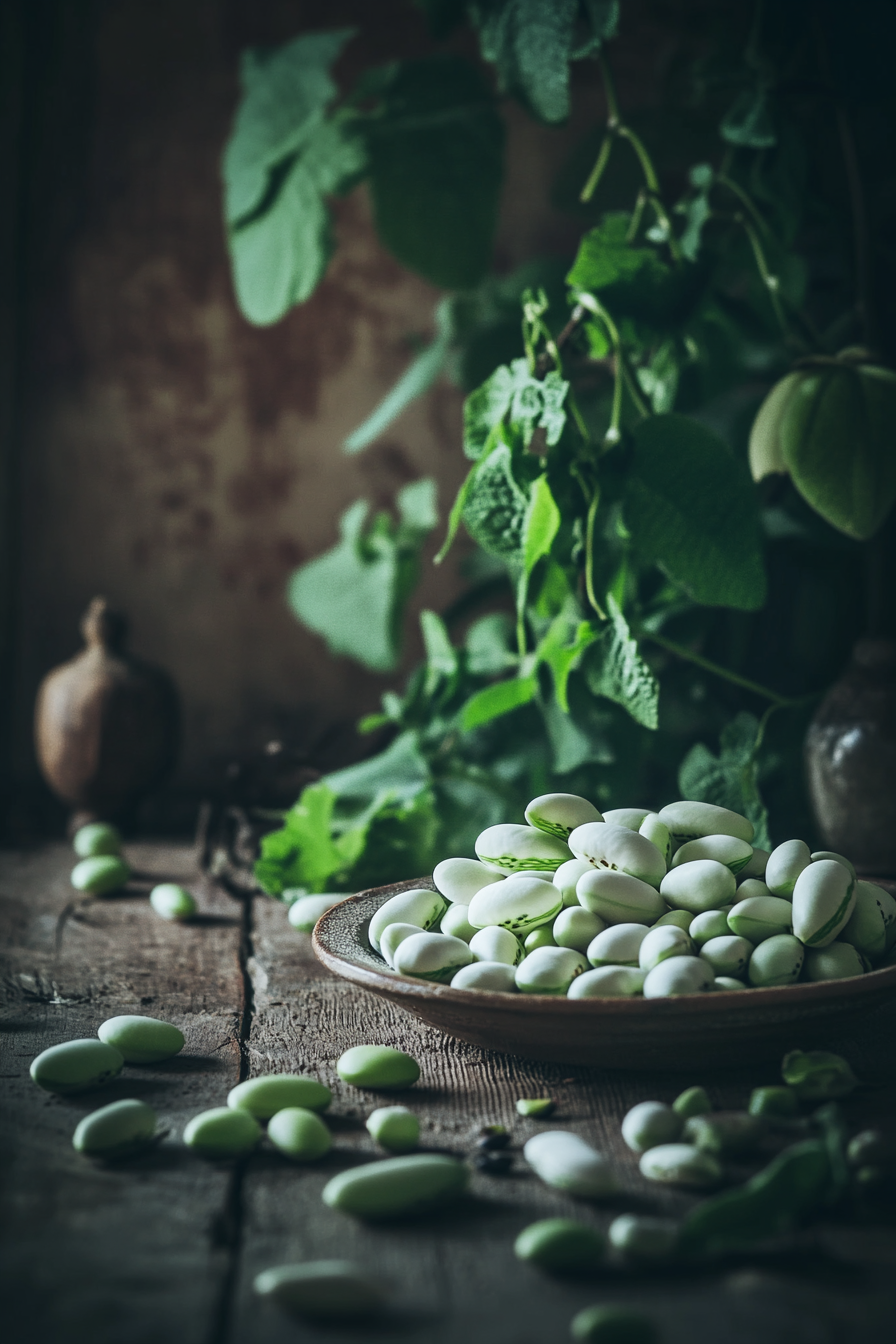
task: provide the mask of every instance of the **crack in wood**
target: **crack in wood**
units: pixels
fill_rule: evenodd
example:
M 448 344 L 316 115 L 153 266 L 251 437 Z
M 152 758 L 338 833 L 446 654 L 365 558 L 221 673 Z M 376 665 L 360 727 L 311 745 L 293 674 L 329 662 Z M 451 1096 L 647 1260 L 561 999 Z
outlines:
M 235 1162 L 230 1173 L 222 1209 L 214 1219 L 210 1231 L 212 1246 L 225 1252 L 227 1261 L 214 1311 L 207 1344 L 226 1344 L 230 1332 L 243 1251 L 245 1219 L 244 1187 L 250 1158 L 245 1157 Z M 255 1011 L 255 1002 L 251 968 L 254 958 L 254 901 L 251 894 L 238 893 L 228 884 L 229 893 L 241 904 L 240 937 L 238 954 L 242 996 L 238 1027 L 238 1042 L 240 1054 L 239 1082 L 245 1081 L 249 1073 L 249 1044 Z

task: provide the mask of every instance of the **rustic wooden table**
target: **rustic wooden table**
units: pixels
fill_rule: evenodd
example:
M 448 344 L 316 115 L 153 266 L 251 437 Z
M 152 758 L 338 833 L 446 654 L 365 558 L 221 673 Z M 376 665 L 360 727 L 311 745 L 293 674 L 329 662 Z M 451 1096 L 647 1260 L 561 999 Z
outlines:
M 191 926 L 168 926 L 138 894 L 96 902 L 58 927 L 70 895 L 71 850 L 61 845 L 0 856 L 3 940 L 7 947 L 2 1014 L 2 1333 L 8 1344 L 301 1344 L 396 1340 L 404 1344 L 560 1344 L 575 1310 L 595 1301 L 636 1303 L 657 1317 L 665 1344 L 753 1344 L 890 1341 L 896 1336 L 896 1230 L 862 1223 L 824 1223 L 802 1236 L 796 1256 L 761 1255 L 689 1272 L 603 1272 L 591 1282 L 558 1283 L 514 1261 L 514 1235 L 535 1217 L 569 1212 L 602 1227 L 622 1208 L 684 1211 L 689 1197 L 649 1189 L 619 1137 L 620 1117 L 637 1099 L 671 1099 L 685 1084 L 703 1082 L 718 1105 L 744 1105 L 750 1086 L 776 1080 L 775 1065 L 703 1077 L 626 1074 L 544 1065 L 482 1051 L 445 1037 L 327 974 L 274 901 L 238 901 L 198 879 L 189 847 L 132 845 L 129 856 L 142 874 L 190 883 L 199 896 L 202 914 Z M 321 1205 L 320 1189 L 333 1172 L 375 1152 L 362 1121 L 377 1099 L 339 1083 L 333 1065 L 347 1045 L 384 1042 L 409 1050 L 422 1064 L 422 1082 L 404 1097 L 421 1115 L 424 1145 L 469 1154 L 481 1123 L 503 1121 L 519 1143 L 542 1126 L 515 1116 L 515 1097 L 550 1094 L 559 1102 L 553 1125 L 575 1129 L 617 1160 L 626 1191 L 611 1207 L 578 1205 L 538 1184 L 519 1161 L 510 1177 L 474 1176 L 472 1196 L 451 1209 L 392 1226 L 364 1227 Z M 229 1088 L 246 1075 L 283 1070 L 309 1071 L 333 1087 L 334 1152 L 314 1167 L 292 1166 L 267 1148 L 237 1163 L 208 1163 L 182 1147 L 179 1136 L 192 1113 L 224 1102 Z M 130 1068 L 103 1090 L 66 1099 L 43 1094 L 27 1076 L 30 1059 L 52 1043 L 93 1034 L 105 1017 L 141 1012 L 177 1022 L 188 1038 L 184 1053 L 163 1066 Z M 252 1276 L 272 1264 L 332 1256 L 355 1258 L 395 1284 L 395 1311 L 378 1327 L 322 1329 L 294 1321 L 252 1298 Z M 829 1044 L 848 1056 L 866 1086 L 844 1104 L 851 1128 L 896 1123 L 896 1004 Z M 128 1095 L 148 1099 L 171 1132 L 158 1149 L 121 1165 L 98 1165 L 76 1154 L 69 1143 L 77 1119 L 98 1105 Z

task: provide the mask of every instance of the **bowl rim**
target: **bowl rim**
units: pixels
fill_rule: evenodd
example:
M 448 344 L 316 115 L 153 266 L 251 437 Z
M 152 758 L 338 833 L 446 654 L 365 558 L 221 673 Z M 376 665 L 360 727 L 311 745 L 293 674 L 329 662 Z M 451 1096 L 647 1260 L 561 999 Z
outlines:
M 372 991 L 394 997 L 462 1006 L 488 1008 L 525 1015 L 537 1007 L 539 1013 L 575 1015 L 596 1015 L 610 1011 L 637 1020 L 660 1012 L 669 1015 L 713 1014 L 726 1005 L 744 1007 L 748 1001 L 764 1008 L 809 1006 L 814 1002 L 841 999 L 853 1001 L 896 986 L 896 965 L 878 968 L 861 976 L 775 987 L 747 987 L 715 993 L 704 992 L 648 999 L 641 996 L 570 999 L 565 995 L 527 994 L 488 990 L 457 990 L 448 985 L 407 976 L 385 968 L 383 973 L 334 951 L 327 943 L 333 928 L 344 921 L 354 904 L 383 893 L 384 898 L 417 888 L 437 890 L 429 877 L 363 890 L 335 904 L 320 917 L 312 933 L 312 947 L 319 960 L 335 974 Z

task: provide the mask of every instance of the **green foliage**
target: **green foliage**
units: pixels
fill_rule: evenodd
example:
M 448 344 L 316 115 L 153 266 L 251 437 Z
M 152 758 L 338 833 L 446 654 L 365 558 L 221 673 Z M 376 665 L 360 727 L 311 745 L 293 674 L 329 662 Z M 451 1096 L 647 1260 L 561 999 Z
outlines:
M 463 509 L 463 520 L 471 536 L 488 553 L 516 564 L 520 562 L 528 499 L 514 477 L 512 451 L 505 442 L 500 443 L 480 462 L 472 473 Z
M 330 551 L 303 565 L 291 578 L 287 597 L 295 613 L 307 626 L 324 637 L 333 653 L 350 655 L 376 671 L 392 670 L 400 657 L 401 631 L 405 605 L 418 576 L 420 550 L 437 521 L 434 481 L 424 480 L 405 487 L 397 497 L 400 519 L 397 524 L 385 513 L 379 513 L 365 530 L 369 505 L 359 500 L 344 513 L 340 521 L 340 542 Z
M 624 516 L 637 550 L 656 563 L 695 600 L 708 606 L 721 605 L 755 611 L 765 600 L 766 586 L 762 555 L 762 542 L 755 497 L 746 471 L 717 436 L 699 423 L 673 413 L 647 418 L 634 429 L 634 468 L 625 497 Z
M 385 77 L 380 88 L 380 111 L 366 126 L 374 214 L 379 235 L 395 256 L 434 284 L 451 289 L 473 287 L 489 269 L 503 170 L 505 130 L 488 87 L 471 64 L 455 56 L 397 63 Z
M 586 675 L 587 684 L 594 694 L 602 695 L 626 708 L 637 722 L 650 729 L 658 728 L 659 685 L 655 676 L 640 654 L 638 643 L 632 636 L 628 624 L 611 593 L 606 599 L 611 621 L 611 629 L 591 649 Z
M 767 812 L 759 791 L 759 767 L 758 754 L 762 739 L 762 727 L 753 715 L 742 711 L 722 730 L 719 755 L 715 756 L 703 743 L 695 743 L 682 763 L 678 776 L 682 798 L 711 803 L 737 811 L 747 816 L 754 826 L 754 845 L 770 849 Z

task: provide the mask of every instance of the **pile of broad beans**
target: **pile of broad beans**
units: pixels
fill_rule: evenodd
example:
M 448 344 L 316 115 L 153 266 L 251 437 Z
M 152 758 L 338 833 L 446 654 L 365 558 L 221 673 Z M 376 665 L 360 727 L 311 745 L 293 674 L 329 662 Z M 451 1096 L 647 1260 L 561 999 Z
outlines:
M 525 810 L 525 824 L 491 825 L 476 840 L 477 859 L 448 858 L 437 864 L 432 877 L 437 890 L 411 889 L 386 900 L 369 923 L 370 945 L 399 973 L 466 989 L 591 998 L 643 996 L 649 998 L 789 985 L 859 976 L 896 958 L 896 900 L 880 886 L 858 879 L 849 858 L 827 851 L 812 852 L 803 840 L 787 840 L 770 852 L 752 846 L 753 826 L 743 815 L 708 803 L 679 800 L 655 812 L 627 807 L 601 814 L 587 799 L 555 792 L 535 798 Z

